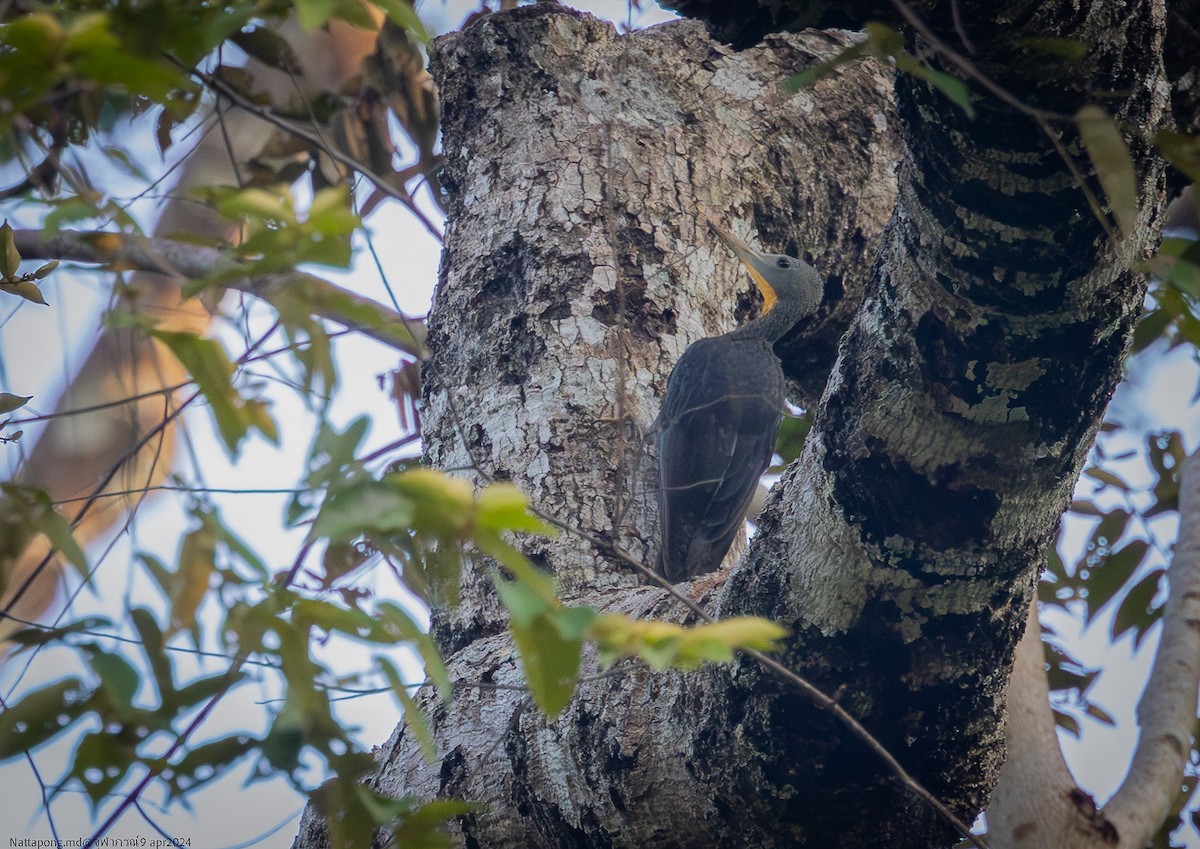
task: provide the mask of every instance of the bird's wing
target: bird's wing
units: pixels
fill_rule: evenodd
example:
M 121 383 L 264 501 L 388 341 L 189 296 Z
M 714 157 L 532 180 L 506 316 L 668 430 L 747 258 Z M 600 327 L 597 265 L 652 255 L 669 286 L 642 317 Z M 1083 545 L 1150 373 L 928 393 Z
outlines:
M 765 344 L 732 343 L 721 338 L 701 340 L 689 347 L 671 375 L 659 420 L 659 447 L 661 532 L 660 571 L 673 582 L 717 569 L 741 527 L 759 478 L 770 461 L 783 406 L 783 379 L 778 361 Z

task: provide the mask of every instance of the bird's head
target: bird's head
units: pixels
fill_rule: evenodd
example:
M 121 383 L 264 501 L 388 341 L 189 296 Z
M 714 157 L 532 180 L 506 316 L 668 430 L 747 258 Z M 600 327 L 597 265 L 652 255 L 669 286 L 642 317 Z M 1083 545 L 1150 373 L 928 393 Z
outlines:
M 755 249 L 733 234 L 709 222 L 710 227 L 744 264 L 763 297 L 763 315 L 767 314 L 780 302 L 795 306 L 800 315 L 807 315 L 817 311 L 823 295 L 823 282 L 817 271 L 810 265 L 802 260 L 782 254 L 769 254 Z

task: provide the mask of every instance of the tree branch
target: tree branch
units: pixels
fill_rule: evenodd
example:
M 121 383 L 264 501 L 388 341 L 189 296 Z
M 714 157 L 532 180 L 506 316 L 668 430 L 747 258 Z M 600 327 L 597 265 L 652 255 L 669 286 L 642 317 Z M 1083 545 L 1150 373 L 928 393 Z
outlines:
M 1176 796 L 1189 754 L 1197 709 L 1197 687 L 1200 682 L 1200 450 L 1188 457 L 1179 473 L 1180 530 L 1167 576 L 1169 591 L 1162 618 L 1162 631 L 1152 670 L 1137 711 L 1140 735 L 1126 780 L 1102 811 L 1120 835 L 1119 847 L 1143 847 L 1157 831 Z
M 237 272 L 246 266 L 233 257 L 230 250 L 159 238 L 149 238 L 109 232 L 91 232 L 64 230 L 47 239 L 39 230 L 17 230 L 14 235 L 17 249 L 24 259 L 56 259 L 164 274 L 177 278 L 200 279 Z M 298 270 L 254 276 L 252 268 L 246 268 L 247 276 L 231 276 L 223 285 L 270 302 L 284 293 L 300 288 L 313 313 L 419 359 L 424 356 L 425 326 L 420 320 L 408 317 L 373 300 L 349 291 L 313 274 Z
M 1086 835 L 1097 845 L 1102 845 L 1088 821 L 1079 817 L 1084 811 L 1077 805 L 1061 804 L 1080 794 L 1061 751 L 1049 700 L 1049 688 L 1044 666 L 1044 654 L 1036 600 L 1030 604 L 1024 634 L 1017 647 L 1007 700 L 1008 714 L 1005 732 L 1006 760 L 1001 770 L 987 810 L 989 841 L 994 849 L 1037 849 L 1066 846 L 1072 834 Z
M 989 837 L 995 849 L 1039 849 L 1046 846 L 1075 849 L 1104 845 L 1120 849 L 1141 849 L 1158 831 L 1176 796 L 1191 746 L 1200 680 L 1200 454 L 1190 456 L 1180 471 L 1180 531 L 1167 577 L 1171 589 L 1163 612 L 1161 640 L 1138 711 L 1141 735 L 1122 787 L 1102 809 L 1076 784 L 1062 756 L 1050 707 L 1035 605 L 1031 607 L 1026 633 L 1018 649 L 1009 691 L 1009 714 L 1006 733 L 1008 755 L 988 809 Z

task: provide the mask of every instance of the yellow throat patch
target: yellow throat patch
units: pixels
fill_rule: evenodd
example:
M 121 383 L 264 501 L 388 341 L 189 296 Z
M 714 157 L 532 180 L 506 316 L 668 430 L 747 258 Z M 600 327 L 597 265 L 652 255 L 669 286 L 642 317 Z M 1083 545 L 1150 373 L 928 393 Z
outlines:
M 743 263 L 745 264 L 754 282 L 761 293 L 763 298 L 762 313 L 764 315 L 770 312 L 777 302 L 778 298 L 775 291 L 756 269 L 747 263 Z

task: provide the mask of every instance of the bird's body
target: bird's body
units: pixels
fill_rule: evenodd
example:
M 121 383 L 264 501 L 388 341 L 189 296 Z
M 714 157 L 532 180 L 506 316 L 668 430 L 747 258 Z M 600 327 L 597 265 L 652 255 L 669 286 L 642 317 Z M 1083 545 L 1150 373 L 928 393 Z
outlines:
M 660 532 L 659 573 L 674 583 L 717 569 L 742 527 L 759 478 L 769 464 L 784 407 L 785 383 L 781 365 L 772 348 L 775 341 L 820 305 L 822 281 L 811 267 L 795 258 L 759 253 L 734 236 L 713 227 L 746 264 L 764 296 L 764 315 L 724 335 L 702 339 L 690 345 L 673 369 L 654 430 L 658 431 Z

